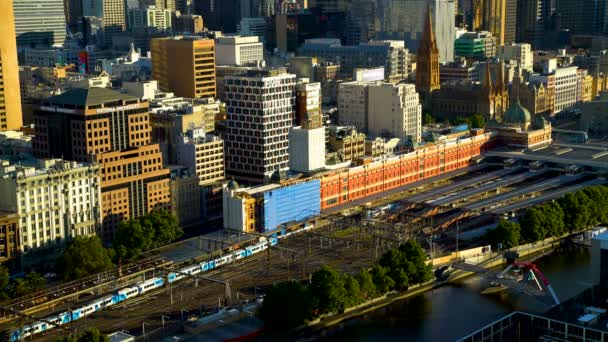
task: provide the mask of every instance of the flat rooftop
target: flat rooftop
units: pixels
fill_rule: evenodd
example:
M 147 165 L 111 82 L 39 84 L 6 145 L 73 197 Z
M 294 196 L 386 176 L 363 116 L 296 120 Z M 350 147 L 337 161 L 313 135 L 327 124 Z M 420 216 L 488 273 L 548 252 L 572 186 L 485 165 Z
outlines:
M 608 169 L 608 149 L 597 145 L 579 144 L 553 144 L 545 148 L 531 151 L 504 151 L 496 150 L 485 152 L 485 156 L 495 156 L 499 157 L 556 163 L 558 164 L 584 166 L 600 169 Z

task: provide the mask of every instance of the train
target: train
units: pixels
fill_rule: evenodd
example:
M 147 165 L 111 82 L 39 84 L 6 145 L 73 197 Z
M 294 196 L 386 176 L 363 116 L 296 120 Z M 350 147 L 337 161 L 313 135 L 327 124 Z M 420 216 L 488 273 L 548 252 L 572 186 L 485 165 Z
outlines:
M 118 290 L 114 294 L 99 298 L 81 307 L 54 315 L 12 331 L 9 338 L 10 342 L 16 342 L 51 329 L 57 326 L 63 325 L 123 302 L 135 297 L 140 296 L 147 292 L 157 289 L 190 276 L 209 271 L 244 258 L 252 256 L 278 244 L 279 240 L 300 232 L 314 228 L 312 222 L 298 225 L 280 227 L 277 232 L 268 237 L 260 237 L 257 243 L 247 247 L 233 251 L 215 259 L 184 267 L 175 272 L 170 272 L 164 277 L 155 277 Z

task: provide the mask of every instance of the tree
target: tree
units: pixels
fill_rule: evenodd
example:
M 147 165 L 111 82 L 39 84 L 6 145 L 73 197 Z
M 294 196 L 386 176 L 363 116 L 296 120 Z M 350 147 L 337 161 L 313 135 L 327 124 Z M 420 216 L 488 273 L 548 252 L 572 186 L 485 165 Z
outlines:
M 486 121 L 484 116 L 480 114 L 476 114 L 468 118 L 469 127 L 472 128 L 484 128 L 486 124 Z
M 521 228 L 518 223 L 505 220 L 501 220 L 495 228 L 487 231 L 485 236 L 485 240 L 495 247 L 500 243 L 505 248 L 509 248 L 517 246 L 520 244 L 521 236 Z
M 6 266 L 2 265 L 0 265 L 0 291 L 5 291 L 9 283 L 9 272 Z
M 432 266 L 426 263 L 427 256 L 425 252 L 419 244 L 414 240 L 408 240 L 398 248 L 404 255 L 405 259 L 412 263 L 405 269 L 410 271 L 406 273 L 410 279 L 410 283 L 413 284 L 423 283 L 430 280 L 432 277 Z
M 342 276 L 343 278 L 343 282 L 346 295 L 345 308 L 351 307 L 361 303 L 362 299 L 361 293 L 360 286 L 356 278 L 348 274 L 344 273 Z
M 373 278 L 369 271 L 366 269 L 361 269 L 355 277 L 358 282 L 362 298 L 366 299 L 370 299 L 376 296 L 376 288 L 374 283 Z
M 428 125 L 433 124 L 436 122 L 434 117 L 429 113 L 424 113 L 423 118 L 423 125 Z
M 342 312 L 346 306 L 346 298 L 347 296 L 342 276 L 337 272 L 328 266 L 324 266 L 314 273 L 313 272 L 311 283 L 309 287 L 312 295 L 315 306 L 319 311 L 319 313 L 335 313 Z
M 32 272 L 28 274 L 27 274 L 25 278 L 26 281 L 29 287 L 35 292 L 40 290 L 46 283 L 46 279 L 40 274 L 36 272 Z
M 169 211 L 161 209 L 151 211 L 151 212 L 136 219 L 127 220 L 120 223 L 113 242 L 113 248 L 118 259 L 133 259 L 138 257 L 142 252 L 168 243 L 179 238 L 183 235 L 183 231 L 179 226 L 176 217 Z
M 520 220 L 521 230 L 521 235 L 523 239 L 527 242 L 535 242 L 541 240 L 545 238 L 547 234 L 546 230 L 542 224 L 542 214 L 540 210 L 536 207 L 532 207 L 527 209 L 524 215 Z
M 87 330 L 81 335 L 77 337 L 71 336 L 63 337 L 56 340 L 58 342 L 111 342 L 108 336 L 102 333 L 96 328 L 91 329 Z
M 386 268 L 379 265 L 375 265 L 372 269 L 371 273 L 374 283 L 376 289 L 379 294 L 384 294 L 394 288 L 395 283 L 390 277 Z
M 30 288 L 25 280 L 21 278 L 18 278 L 13 281 L 11 288 L 12 296 L 15 298 L 20 297 L 27 294 L 31 292 L 31 288 Z
M 568 193 L 557 201 L 564 212 L 564 225 L 571 231 L 575 231 L 586 228 L 590 224 L 595 221 L 592 217 L 592 211 L 595 211 L 589 197 L 583 192 L 578 192 L 574 193 Z
M 270 330 L 279 331 L 287 331 L 296 327 L 302 324 L 307 320 L 312 318 L 312 298 L 309 290 L 298 282 L 284 282 L 273 286 L 267 290 L 262 306 L 259 311 L 259 316 Z
M 91 237 L 76 237 L 67 247 L 57 261 L 57 269 L 58 273 L 62 274 L 65 280 L 77 279 L 87 275 L 104 271 L 112 268 L 113 265 L 107 251 L 102 245 L 101 240 L 96 236 Z

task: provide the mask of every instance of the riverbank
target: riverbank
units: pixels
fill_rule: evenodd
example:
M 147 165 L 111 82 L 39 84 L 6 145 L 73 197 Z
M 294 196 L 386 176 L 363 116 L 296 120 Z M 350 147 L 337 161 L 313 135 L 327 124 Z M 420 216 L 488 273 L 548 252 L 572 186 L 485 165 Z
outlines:
M 358 306 L 347 309 L 344 313 L 322 317 L 316 320 L 309 322 L 307 326 L 303 328 L 300 335 L 303 340 L 313 339 L 325 337 L 325 333 L 330 328 L 352 319 L 384 308 L 396 303 L 422 294 L 429 291 L 433 290 L 474 275 L 475 273 L 458 270 L 452 270 L 449 275 L 448 279 L 444 281 L 435 281 L 412 287 L 404 292 L 393 294 L 389 294 L 383 297 L 376 298 Z M 518 253 L 520 259 L 531 261 L 546 255 L 554 251 L 556 247 L 560 246 L 567 236 L 557 238 L 551 238 L 541 241 L 516 247 L 509 250 Z M 488 253 L 488 255 L 475 255 L 460 261 L 470 262 L 486 268 L 495 268 L 505 265 L 507 261 L 503 256 L 503 253 Z

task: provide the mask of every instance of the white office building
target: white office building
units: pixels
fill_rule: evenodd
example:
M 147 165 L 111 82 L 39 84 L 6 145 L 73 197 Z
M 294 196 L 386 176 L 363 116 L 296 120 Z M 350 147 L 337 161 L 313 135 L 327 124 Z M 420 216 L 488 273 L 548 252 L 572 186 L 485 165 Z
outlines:
M 64 242 L 77 236 L 87 236 L 96 234 L 101 222 L 100 197 L 100 183 L 99 166 L 56 159 L 52 160 L 33 160 L 29 163 L 12 164 L 5 160 L 0 166 L 0 202 L 0 210 L 19 213 L 19 235 L 21 251 L 26 252 Z
M 259 42 L 258 36 L 228 36 L 224 37 L 220 37 L 215 39 L 216 55 L 216 65 L 254 65 L 263 62 L 264 58 L 263 49 L 263 43 Z
M 154 28 L 160 31 L 166 31 L 171 29 L 172 25 L 172 11 L 167 9 L 158 9 L 153 6 L 145 8 L 132 8 L 128 9 L 128 28 L 131 30 L 139 28 Z
M 227 131 L 225 135 L 226 167 L 226 175 L 250 182 L 257 183 L 267 181 L 274 172 L 288 170 L 289 148 L 288 131 L 292 125 L 295 103 L 295 94 L 296 76 L 275 70 L 256 69 L 244 75 L 232 75 L 225 78 L 226 90 L 225 94 L 226 100 L 227 117 L 226 121 Z
M 526 43 L 510 43 L 505 45 L 497 47 L 497 57 L 498 57 L 504 60 L 511 60 L 516 61 L 519 65 L 521 70 L 532 72 L 533 70 L 533 54 L 532 49 L 530 44 Z
M 298 126 L 289 128 L 289 168 L 294 171 L 306 173 L 321 169 L 325 167 L 325 127 L 320 127 L 312 129 L 308 129 Z

